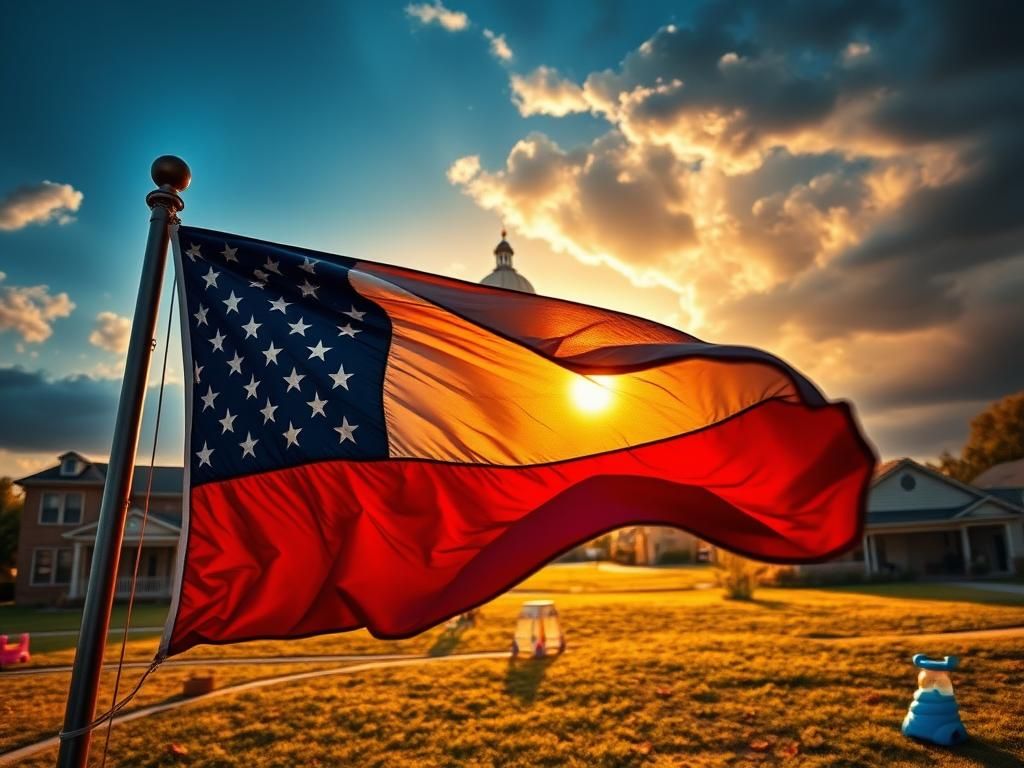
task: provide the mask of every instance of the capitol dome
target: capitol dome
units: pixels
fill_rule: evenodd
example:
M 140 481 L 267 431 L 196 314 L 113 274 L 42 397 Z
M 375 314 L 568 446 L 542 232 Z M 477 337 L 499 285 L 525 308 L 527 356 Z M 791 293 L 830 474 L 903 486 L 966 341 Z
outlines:
M 496 258 L 496 265 L 493 271 L 479 282 L 484 285 L 534 294 L 536 292 L 530 282 L 515 270 L 512 265 L 513 249 L 506 239 L 506 231 L 502 230 L 502 238 L 493 251 Z

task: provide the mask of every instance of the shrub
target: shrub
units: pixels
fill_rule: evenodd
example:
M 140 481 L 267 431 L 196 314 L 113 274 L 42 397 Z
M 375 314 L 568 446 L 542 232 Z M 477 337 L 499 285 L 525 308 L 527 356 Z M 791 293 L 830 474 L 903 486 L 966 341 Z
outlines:
M 746 600 L 751 599 L 762 577 L 767 571 L 766 565 L 720 549 L 715 564 L 717 583 L 725 589 L 727 598 Z

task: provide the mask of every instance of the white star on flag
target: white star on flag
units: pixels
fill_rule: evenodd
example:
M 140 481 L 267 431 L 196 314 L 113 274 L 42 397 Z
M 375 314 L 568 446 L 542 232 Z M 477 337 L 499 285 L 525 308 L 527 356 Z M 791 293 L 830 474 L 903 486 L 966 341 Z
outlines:
M 281 274 L 279 267 L 279 261 L 274 261 L 268 257 L 264 267 L 267 271 L 272 272 L 280 276 Z
M 342 425 L 334 428 L 334 431 L 338 432 L 340 436 L 339 440 L 339 444 L 343 444 L 346 440 L 350 440 L 355 444 L 354 432 L 358 427 L 358 425 L 352 425 L 347 422 L 347 418 L 343 417 Z
M 241 327 L 246 332 L 246 339 L 257 337 L 257 331 L 263 325 L 260 323 L 256 323 L 253 315 L 249 322 Z
M 196 362 L 194 365 L 194 377 L 195 383 L 200 383 L 200 375 L 204 367 L 205 366 L 201 366 Z
M 215 449 L 207 448 L 207 444 L 204 440 L 203 449 L 195 453 L 200 460 L 200 467 L 204 465 L 211 466 L 210 458 Z
M 268 397 L 265 407 L 259 411 L 264 417 L 264 424 L 275 421 L 275 412 L 279 406 L 272 405 Z
M 310 274 L 315 274 L 314 267 L 317 262 L 313 261 L 308 257 L 304 257 L 304 262 L 301 266 L 300 264 L 298 268 Z
M 203 411 L 214 407 L 214 402 L 219 393 L 213 392 L 212 386 L 208 386 L 208 392 L 201 399 L 204 404 Z
M 257 439 L 252 439 L 251 433 L 247 432 L 246 439 L 239 444 L 243 450 L 241 458 L 245 458 L 247 455 L 255 458 L 254 449 L 255 445 L 260 441 Z
M 226 262 L 238 262 L 238 258 L 236 256 L 237 248 L 232 248 L 225 243 L 224 250 L 220 253 L 224 258 Z
M 351 324 L 347 324 L 344 326 L 338 326 L 339 330 L 339 336 L 346 336 L 354 338 L 357 333 L 361 332 L 361 331 L 352 327 Z
M 366 313 L 365 311 L 359 311 L 352 305 L 351 311 L 341 313 L 350 317 L 356 321 L 362 321 Z
M 215 271 L 211 266 L 208 273 L 202 278 L 206 283 L 206 288 L 209 289 L 211 287 L 217 287 L 217 280 L 220 273 Z
M 227 307 L 226 315 L 232 312 L 238 312 L 238 305 L 242 299 L 236 296 L 233 290 L 232 290 L 228 299 L 222 300 Z
M 190 260 L 194 262 L 197 257 L 201 257 L 201 253 L 199 245 L 193 243 L 187 251 L 186 250 L 186 255 L 189 256 Z
M 289 420 L 289 429 L 282 434 L 287 440 L 286 448 L 290 447 L 293 445 L 299 446 L 298 440 L 298 436 L 302 429 L 300 428 L 295 428 Z
M 294 365 L 291 374 L 287 377 L 283 377 L 285 382 L 289 385 L 286 391 L 291 391 L 293 388 L 301 391 L 300 382 L 306 376 L 303 374 L 298 374 Z
M 305 332 L 311 325 L 305 323 L 301 316 L 297 322 L 288 324 L 291 329 L 288 335 L 297 334 L 304 336 Z
M 311 284 L 305 279 L 299 287 L 303 297 L 310 296 L 317 298 L 316 293 L 319 287 L 315 285 Z
M 290 306 L 290 303 L 285 301 L 282 297 L 274 301 L 270 301 L 271 307 L 272 307 L 271 311 L 276 310 L 285 313 L 287 307 Z
M 214 337 L 209 340 L 212 345 L 214 350 L 223 351 L 223 342 L 226 337 L 222 335 L 218 328 Z
M 316 347 L 307 347 L 310 351 L 309 359 L 316 357 L 325 362 L 324 354 L 333 348 L 327 347 L 323 347 L 322 340 L 317 342 Z
M 280 348 L 276 348 L 272 340 L 268 349 L 262 352 L 266 358 L 266 366 L 271 363 L 277 364 L 277 355 L 283 350 Z
M 256 391 L 261 381 L 255 379 L 254 375 L 251 375 L 250 383 L 248 385 L 244 385 L 243 388 L 247 393 L 246 399 L 251 399 L 256 398 L 257 394 Z
M 229 375 L 236 374 L 234 373 L 241 374 L 241 364 L 244 360 L 236 351 L 232 359 L 226 362 L 230 369 Z
M 233 424 L 238 415 L 231 415 L 230 409 L 226 409 L 226 414 L 219 422 L 222 427 L 222 435 L 229 431 L 233 433 Z
M 319 399 L 318 393 L 315 392 L 313 401 L 307 401 L 307 404 L 312 408 L 311 418 L 317 415 L 326 416 L 324 409 L 328 401 Z
M 205 308 L 201 303 L 197 311 L 193 316 L 197 319 L 197 326 L 207 325 L 208 323 L 207 318 L 208 308 Z
M 329 374 L 330 377 L 334 382 L 332 389 L 336 388 L 340 386 L 347 390 L 349 389 L 347 382 L 354 374 L 348 374 L 344 372 L 343 364 L 340 364 L 338 372 L 334 374 Z

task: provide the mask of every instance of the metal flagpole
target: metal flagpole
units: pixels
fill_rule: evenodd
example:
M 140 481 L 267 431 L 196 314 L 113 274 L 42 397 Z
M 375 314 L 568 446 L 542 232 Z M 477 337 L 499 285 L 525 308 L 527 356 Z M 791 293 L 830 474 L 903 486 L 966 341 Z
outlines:
M 57 765 L 66 768 L 86 767 L 91 731 L 83 730 L 94 718 L 105 645 L 116 587 L 117 574 L 130 493 L 145 393 L 156 328 L 159 299 L 167 257 L 170 224 L 184 205 L 179 193 L 188 187 L 191 179 L 190 169 L 184 161 L 174 156 L 162 156 L 155 160 L 151 169 L 152 178 L 159 188 L 147 194 L 146 201 L 151 209 L 150 225 L 119 402 L 101 506 L 79 637 L 66 708 L 63 731 L 69 735 L 62 737 Z

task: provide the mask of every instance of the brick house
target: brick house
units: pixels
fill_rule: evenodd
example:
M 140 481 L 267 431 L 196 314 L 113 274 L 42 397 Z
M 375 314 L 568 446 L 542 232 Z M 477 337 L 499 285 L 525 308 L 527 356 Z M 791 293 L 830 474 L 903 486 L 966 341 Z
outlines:
M 20 605 L 54 604 L 82 599 L 87 582 L 107 465 L 91 461 L 75 451 L 58 456 L 58 465 L 16 481 L 25 491 L 25 501 L 18 546 L 15 602 Z M 166 598 L 170 595 L 182 518 L 182 491 L 183 471 L 181 467 L 155 467 L 149 519 L 146 525 L 136 594 L 141 598 Z M 118 597 L 127 596 L 141 529 L 149 467 L 137 467 L 134 476 L 117 587 Z

